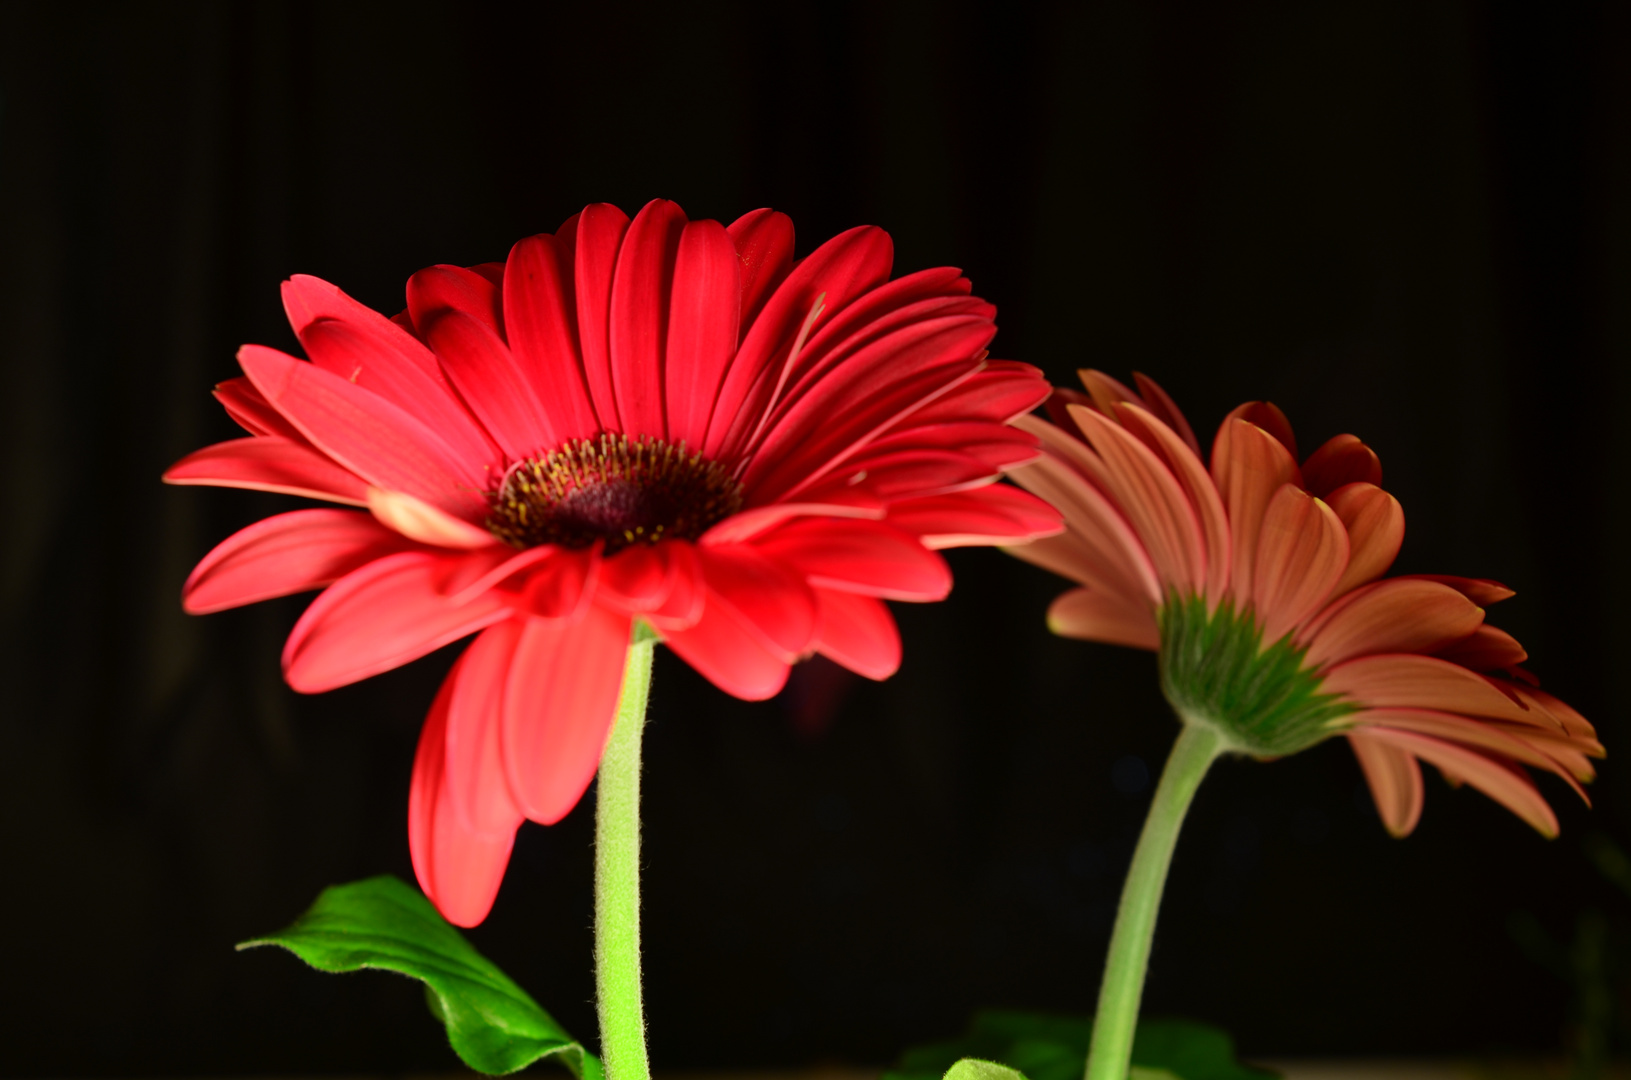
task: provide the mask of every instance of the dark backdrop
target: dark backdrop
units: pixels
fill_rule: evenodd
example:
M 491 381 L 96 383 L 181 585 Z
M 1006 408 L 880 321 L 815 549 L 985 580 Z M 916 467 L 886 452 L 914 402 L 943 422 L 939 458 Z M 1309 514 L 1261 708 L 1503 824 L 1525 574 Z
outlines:
M 792 213 L 803 248 L 857 222 L 889 229 L 902 271 L 954 263 L 1001 309 L 998 355 L 1039 363 L 1059 382 L 1084 364 L 1161 378 L 1205 432 L 1237 401 L 1266 396 L 1288 409 L 1306 446 L 1351 429 L 1377 447 L 1411 524 L 1400 568 L 1497 576 L 1520 590 L 1495 615 L 1532 648 L 1535 670 L 1624 752 L 1626 448 L 1631 227 L 1627 9 L 1558 3 L 1492 8 L 1410 0 L 1235 5 L 946 3 L 495 6 L 424 1 L 0 4 L 0 424 L 6 497 L 0 540 L 0 883 L 0 1068 L 11 1074 L 444 1070 L 456 1064 L 411 982 L 386 975 L 320 976 L 274 950 L 235 955 L 231 943 L 288 922 L 327 884 L 409 869 L 404 810 L 415 734 L 451 652 L 330 695 L 302 699 L 280 683 L 277 653 L 303 599 L 193 620 L 176 602 L 187 569 L 229 530 L 290 504 L 273 496 L 159 486 L 165 464 L 234 430 L 207 395 L 244 341 L 293 348 L 276 287 L 290 272 L 314 272 L 389 313 L 417 267 L 491 260 L 589 202 L 677 198 L 692 216 L 727 219 L 764 204 Z M 1062 583 L 993 551 L 953 553 L 959 585 L 943 606 L 899 609 L 907 655 L 899 677 L 877 686 L 810 666 L 778 701 L 740 704 L 663 656 L 648 749 L 646 938 L 652 1049 L 658 1069 L 885 1062 L 909 1042 L 951 1034 L 975 1006 L 1090 1009 L 1118 888 L 1155 770 L 1173 734 L 1148 655 L 1050 638 L 1041 614 Z M 1524 912 L 1561 940 L 1585 906 L 1623 910 L 1581 853 L 1593 829 L 1631 837 L 1631 790 L 1612 759 L 1586 813 L 1554 782 L 1565 835 L 1548 844 L 1488 801 L 1431 779 L 1424 823 L 1407 842 L 1384 836 L 1347 749 L 1335 743 L 1278 764 L 1225 763 L 1203 789 L 1179 850 L 1148 989 L 1149 1008 L 1222 1022 L 1258 1055 L 1556 1050 L 1570 1020 L 1570 989 L 1523 955 L 1508 926 Z M 556 828 L 525 827 L 493 916 L 471 936 L 573 1031 L 591 1036 L 589 800 Z

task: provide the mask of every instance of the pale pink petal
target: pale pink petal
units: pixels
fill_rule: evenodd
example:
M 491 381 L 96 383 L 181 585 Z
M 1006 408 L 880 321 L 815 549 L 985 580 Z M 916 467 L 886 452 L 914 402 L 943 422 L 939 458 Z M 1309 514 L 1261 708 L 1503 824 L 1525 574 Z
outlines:
M 272 516 L 238 531 L 207 554 L 192 572 L 182 589 L 183 606 L 189 613 L 204 614 L 325 586 L 371 561 L 414 547 L 412 543 L 354 510 L 308 509 Z
M 1376 727 L 1415 732 L 1465 746 L 1481 749 L 1549 772 L 1559 777 L 1589 806 L 1589 799 L 1571 769 L 1549 751 L 1550 740 L 1535 737 L 1531 731 L 1515 731 L 1497 722 L 1486 722 L 1458 715 L 1427 710 L 1407 709 L 1381 709 L 1363 711 L 1345 719 L 1365 730 Z M 1586 780 L 1594 774 L 1587 763 Z
M 1555 814 L 1523 770 L 1496 759 L 1429 736 L 1385 728 L 1369 728 L 1366 733 L 1370 737 L 1439 767 L 1446 775 L 1470 784 L 1504 806 L 1545 836 L 1554 838 L 1559 831 Z
M 1198 520 L 1204 540 L 1206 575 L 1206 595 L 1215 600 L 1227 589 L 1232 565 L 1232 553 L 1229 521 L 1216 487 L 1196 451 L 1191 449 L 1192 433 L 1187 442 L 1175 431 L 1152 414 L 1131 403 L 1117 406 L 1115 418 L 1159 455 L 1188 498 Z
M 597 769 L 615 714 L 622 682 L 630 630 L 630 617 L 591 605 L 578 620 L 528 618 L 515 649 L 504 694 L 503 723 L 503 758 L 512 798 L 528 819 L 544 824 L 556 823 L 576 805 Z
M 453 604 L 437 590 L 450 556 L 420 551 L 411 551 L 379 558 L 343 577 L 317 597 L 294 626 L 283 652 L 283 669 L 289 685 L 301 693 L 320 693 L 397 667 L 509 616 L 510 610 L 501 598 L 489 592 L 464 605 Z
M 1074 548 L 1080 565 L 1090 573 L 1075 580 L 1130 598 L 1141 596 L 1152 604 L 1162 604 L 1166 598 L 1154 567 L 1133 529 L 1104 495 L 1066 465 L 1049 455 L 1009 473 L 1012 479 L 1061 511 L 1067 527 L 1067 536 L 1015 549 L 1016 556 L 1034 562 L 1048 558 L 1052 551 Z
M 378 521 L 406 537 L 424 544 L 455 549 L 468 550 L 496 546 L 501 543 L 493 534 L 482 528 L 448 514 L 425 502 L 405 493 L 387 491 L 377 487 L 370 487 L 367 492 L 367 503 L 370 511 Z

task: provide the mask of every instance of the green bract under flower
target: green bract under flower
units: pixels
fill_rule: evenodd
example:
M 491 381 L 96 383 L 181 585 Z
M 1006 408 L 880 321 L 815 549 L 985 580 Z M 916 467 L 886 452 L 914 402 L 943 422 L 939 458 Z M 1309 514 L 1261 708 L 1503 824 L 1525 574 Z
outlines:
M 1202 724 L 1218 731 L 1231 749 L 1261 758 L 1286 756 L 1301 751 L 1342 730 L 1341 719 L 1357 711 L 1359 706 L 1336 694 L 1322 693 L 1319 674 L 1303 666 L 1306 650 L 1294 646 L 1288 636 L 1265 646 L 1255 614 L 1250 608 L 1238 611 L 1227 598 L 1210 614 L 1204 598 L 1172 594 L 1159 611 L 1161 682 L 1166 697 L 1185 722 Z

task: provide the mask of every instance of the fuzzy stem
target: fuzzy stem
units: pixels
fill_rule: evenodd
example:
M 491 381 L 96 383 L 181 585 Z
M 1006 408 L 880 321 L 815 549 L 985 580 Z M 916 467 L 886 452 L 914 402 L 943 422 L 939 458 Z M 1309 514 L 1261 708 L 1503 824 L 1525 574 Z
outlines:
M 1154 796 L 1123 889 L 1103 977 L 1086 1070 L 1086 1080 L 1125 1080 L 1128 1073 L 1133 1039 L 1160 900 L 1181 825 L 1200 782 L 1222 748 L 1222 738 L 1208 726 L 1185 723 L 1173 747 Z
M 596 801 L 595 882 L 595 968 L 602 1057 L 608 1080 L 649 1080 L 650 1073 L 645 1038 L 640 959 L 639 902 L 640 825 L 639 820 L 640 758 L 655 642 L 641 624 L 631 638 L 616 716 L 599 768 Z

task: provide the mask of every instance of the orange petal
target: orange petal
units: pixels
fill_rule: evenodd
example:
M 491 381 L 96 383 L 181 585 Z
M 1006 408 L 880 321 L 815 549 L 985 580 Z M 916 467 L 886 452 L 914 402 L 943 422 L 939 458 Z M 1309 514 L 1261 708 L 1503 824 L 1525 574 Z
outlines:
M 1402 509 L 1394 497 L 1372 484 L 1360 482 L 1343 486 L 1327 496 L 1327 502 L 1341 520 L 1349 536 L 1350 553 L 1348 566 L 1332 593 L 1337 596 L 1379 577 L 1390 567 L 1402 544 L 1404 532 L 1404 519 Z M 1470 597 L 1476 604 L 1478 597 Z
M 1366 733 L 1370 737 L 1439 767 L 1446 775 L 1473 786 L 1513 812 L 1543 835 L 1551 838 L 1557 836 L 1558 826 L 1555 814 L 1529 778 L 1522 770 L 1505 762 L 1435 738 L 1388 728 L 1371 728 Z
M 1268 432 L 1287 450 L 1294 462 L 1298 457 L 1295 439 L 1289 420 L 1279 408 L 1271 403 L 1258 401 L 1245 403 L 1233 410 L 1225 419 L 1225 425 L 1232 420 L 1243 420 Z
M 1377 486 L 1382 483 L 1382 472 L 1378 456 L 1357 437 L 1350 434 L 1342 434 L 1331 438 L 1302 464 L 1303 476 L 1309 492 L 1322 497 L 1351 483 L 1362 482 Z
M 1533 725 L 1541 723 L 1561 732 L 1563 724 L 1520 703 L 1487 677 L 1441 659 L 1418 655 L 1391 654 L 1362 657 L 1336 665 L 1322 677 L 1322 692 L 1346 694 L 1366 708 L 1424 708 Z
M 1206 595 L 1213 600 L 1217 600 L 1228 586 L 1231 561 L 1231 543 L 1228 518 L 1218 491 L 1193 447 L 1193 434 L 1187 442 L 1154 415 L 1128 402 L 1117 407 L 1117 417 L 1125 427 L 1158 453 L 1189 498 L 1191 507 L 1197 514 L 1205 542 L 1206 564 Z
M 1317 610 L 1330 594 L 1348 562 L 1348 537 L 1339 519 L 1325 503 L 1288 482 L 1276 492 L 1264 515 L 1253 575 L 1252 602 L 1262 622 L 1264 642 L 1276 641 Z
M 1477 671 L 1494 671 L 1512 667 L 1524 662 L 1528 655 L 1519 642 L 1508 633 L 1486 623 L 1479 626 L 1473 634 L 1446 647 L 1433 650 L 1437 656 Z
M 1457 590 L 1481 607 L 1486 607 L 1514 596 L 1516 592 L 1499 582 L 1488 579 L 1467 578 L 1449 575 L 1407 575 L 1407 576 L 1441 583 Z
M 1154 565 L 1130 525 L 1104 495 L 1074 471 L 1050 455 L 1008 473 L 1011 478 L 1058 509 L 1066 522 L 1068 539 L 1081 548 L 1083 557 L 1103 570 L 1087 583 L 1105 585 L 1111 591 L 1145 596 L 1151 603 L 1160 603 L 1164 598 Z
M 1317 666 L 1375 653 L 1431 653 L 1475 633 L 1483 619 L 1483 611 L 1456 591 L 1432 582 L 1395 579 L 1364 587 L 1344 596 L 1319 616 L 1317 624 L 1301 635 L 1311 640 L 1305 662 Z
M 1261 428 L 1242 420 L 1229 419 L 1220 428 L 1213 447 L 1211 472 L 1230 520 L 1232 563 L 1229 588 L 1242 604 L 1252 596 L 1259 535 L 1265 510 L 1277 490 L 1284 484 L 1300 482 L 1300 475 L 1294 459 L 1281 443 Z
M 1385 828 L 1396 838 L 1402 838 L 1412 832 L 1419 820 L 1423 805 L 1423 786 L 1419 767 L 1413 757 L 1364 731 L 1352 731 L 1347 737 L 1364 773 Z
M 1365 729 L 1377 727 L 1415 732 L 1464 746 L 1481 749 L 1549 772 L 1559 777 L 1589 806 L 1589 801 L 1574 771 L 1555 755 L 1545 743 L 1531 738 L 1529 732 L 1513 730 L 1497 722 L 1485 722 L 1462 716 L 1428 710 L 1404 709 L 1366 710 L 1346 719 Z M 1591 779 L 1595 774 L 1588 764 L 1583 779 Z
M 1206 586 L 1206 542 L 1195 509 L 1170 470 L 1148 446 L 1103 414 L 1075 405 L 1069 411 L 1108 467 L 1106 481 L 1112 494 L 1141 539 L 1165 585 L 1175 585 L 1188 592 L 1201 592 Z
M 1138 372 L 1134 372 L 1133 377 L 1147 409 L 1176 433 L 1195 454 L 1198 458 L 1202 455 L 1200 446 L 1192 428 L 1178 406 L 1160 385 Z
M 1128 603 L 1120 597 L 1088 588 L 1077 588 L 1069 591 L 1056 598 L 1048 610 L 1047 619 L 1049 630 L 1061 636 L 1129 646 L 1154 651 L 1160 648 L 1160 632 L 1152 611 L 1148 606 Z
M 1114 406 L 1123 402 L 1137 402 L 1141 400 L 1136 392 L 1124 384 L 1104 373 L 1094 369 L 1078 369 L 1078 375 L 1099 411 L 1108 416 L 1114 416 Z

